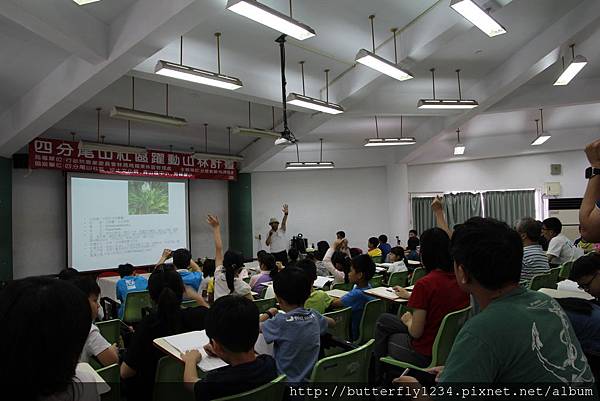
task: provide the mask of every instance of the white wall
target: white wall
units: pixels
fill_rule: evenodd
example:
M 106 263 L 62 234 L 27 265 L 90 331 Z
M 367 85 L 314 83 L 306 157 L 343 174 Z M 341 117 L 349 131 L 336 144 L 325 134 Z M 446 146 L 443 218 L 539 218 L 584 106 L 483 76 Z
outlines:
M 281 207 L 283 203 L 289 203 L 288 237 L 301 232 L 312 244 L 324 239 L 330 243 L 335 239 L 336 230 L 344 230 L 352 246 L 359 247 L 365 251 L 368 237 L 388 232 L 389 228 L 386 180 L 386 169 L 382 167 L 369 168 L 276 172 L 264 172 L 252 173 L 252 214 L 254 236 L 261 234 L 263 247 L 269 228 L 267 224 L 270 217 L 282 218 Z M 254 253 L 262 246 L 255 239 Z
M 15 278 L 44 274 L 55 274 L 66 266 L 66 223 L 65 178 L 62 172 L 47 170 L 35 170 L 28 176 L 28 170 L 13 169 L 13 269 Z M 221 219 L 222 233 L 225 248 L 228 244 L 228 185 L 226 181 L 190 180 L 190 213 L 191 249 L 195 257 L 214 256 L 214 246 L 212 235 L 205 222 L 207 213 L 215 214 Z
M 542 189 L 544 182 L 561 182 L 561 197 L 582 197 L 587 183 L 584 177 L 584 171 L 588 164 L 585 154 L 581 151 L 572 151 L 533 155 L 459 162 L 408 166 L 408 182 L 409 192 L 433 192 L 534 188 Z M 550 172 L 550 164 L 562 164 L 562 175 L 552 176 Z

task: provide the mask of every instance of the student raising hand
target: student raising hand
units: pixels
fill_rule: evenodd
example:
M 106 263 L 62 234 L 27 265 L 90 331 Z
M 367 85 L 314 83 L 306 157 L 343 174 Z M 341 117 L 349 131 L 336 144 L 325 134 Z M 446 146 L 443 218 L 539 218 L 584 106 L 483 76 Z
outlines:
M 220 224 L 218 218 L 215 216 L 208 214 L 207 217 L 207 222 L 211 227 L 216 228 L 220 226 Z

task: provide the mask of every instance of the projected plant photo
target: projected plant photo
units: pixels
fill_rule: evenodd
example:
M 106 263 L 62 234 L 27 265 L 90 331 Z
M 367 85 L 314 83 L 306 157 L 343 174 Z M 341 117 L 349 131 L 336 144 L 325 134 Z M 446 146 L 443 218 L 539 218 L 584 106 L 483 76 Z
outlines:
M 128 205 L 129 215 L 167 214 L 169 211 L 169 203 L 168 182 L 128 181 Z

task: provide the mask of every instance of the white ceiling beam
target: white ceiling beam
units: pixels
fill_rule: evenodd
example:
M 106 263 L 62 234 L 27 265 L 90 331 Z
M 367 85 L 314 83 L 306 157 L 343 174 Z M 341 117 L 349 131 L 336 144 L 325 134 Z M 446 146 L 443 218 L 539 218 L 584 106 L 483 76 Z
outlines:
M 159 50 L 203 21 L 212 19 L 224 11 L 220 2 L 207 2 L 203 0 L 145 0 L 136 3 L 110 27 L 110 57 L 105 61 L 94 66 L 73 55 L 60 65 L 0 116 L 0 156 L 9 157 L 30 141 L 44 132 L 85 102 L 89 101 L 93 96 Z
M 0 5 L 0 15 L 10 20 L 68 52 L 92 64 L 97 64 L 108 59 L 108 26 L 78 7 L 75 3 L 58 0 L 31 1 L 27 0 L 18 1 L 12 0 L 1 0 Z

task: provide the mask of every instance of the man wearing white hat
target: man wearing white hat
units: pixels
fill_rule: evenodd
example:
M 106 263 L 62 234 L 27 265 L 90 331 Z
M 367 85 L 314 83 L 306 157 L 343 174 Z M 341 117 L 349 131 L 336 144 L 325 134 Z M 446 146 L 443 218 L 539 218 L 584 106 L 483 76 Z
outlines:
M 288 215 L 288 205 L 284 203 L 283 208 L 284 215 L 280 228 L 278 219 L 273 217 L 269 221 L 269 225 L 271 228 L 266 240 L 266 245 L 270 247 L 270 253 L 272 254 L 276 261 L 280 261 L 285 266 L 288 262 L 288 257 L 287 253 L 288 243 L 286 235 L 286 226 Z

